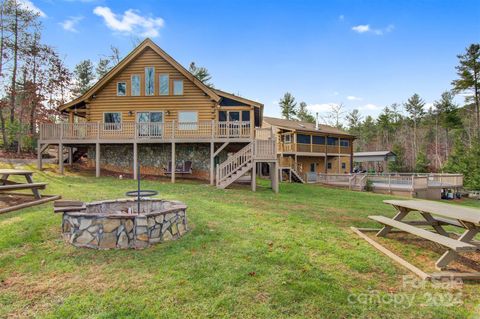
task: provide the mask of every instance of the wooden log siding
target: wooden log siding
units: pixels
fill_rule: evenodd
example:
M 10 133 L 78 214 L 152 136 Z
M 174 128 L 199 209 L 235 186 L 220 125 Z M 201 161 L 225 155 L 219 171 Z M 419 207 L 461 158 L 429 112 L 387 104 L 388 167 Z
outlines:
M 146 48 L 137 58 L 129 64 L 101 89 L 95 94 L 95 98 L 91 99 L 88 104 L 87 118 L 89 122 L 103 122 L 103 114 L 106 112 L 122 112 L 122 121 L 135 121 L 135 112 L 142 111 L 164 111 L 164 122 L 169 123 L 173 120 L 178 120 L 178 111 L 198 111 L 198 121 L 215 119 L 216 115 L 215 109 L 216 103 L 199 88 L 150 48 Z M 154 84 L 154 96 L 145 96 L 145 67 L 155 67 Z M 169 74 L 169 95 L 159 95 L 159 78 L 160 74 Z M 140 96 L 131 96 L 131 75 L 140 75 Z M 183 95 L 173 95 L 173 80 L 183 80 Z M 125 96 L 117 96 L 117 82 L 125 82 L 127 87 Z

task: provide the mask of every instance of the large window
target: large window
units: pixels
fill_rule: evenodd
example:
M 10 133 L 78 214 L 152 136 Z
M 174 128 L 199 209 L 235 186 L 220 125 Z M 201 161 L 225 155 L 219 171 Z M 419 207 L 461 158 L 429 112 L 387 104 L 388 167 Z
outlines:
M 121 113 L 119 112 L 106 112 L 108 113 L 104 113 L 104 129 L 107 130 L 120 130 L 121 128 Z
M 132 75 L 131 78 L 131 95 L 134 96 L 140 96 L 140 75 Z
M 118 82 L 117 85 L 117 96 L 125 96 L 126 94 L 126 82 Z
M 169 75 L 167 74 L 160 74 L 159 79 L 159 94 L 162 95 L 169 95 Z
M 313 144 L 317 144 L 324 145 L 325 143 L 325 137 L 323 136 L 312 136 L 312 142 Z
M 298 134 L 297 137 L 297 143 L 306 144 L 310 144 L 311 142 L 311 137 L 310 135 Z
M 180 111 L 182 112 L 178 112 L 178 115 L 179 129 L 184 130 L 197 130 L 198 126 L 198 112 L 194 111 Z
M 340 141 L 340 145 L 343 147 L 348 147 L 349 145 L 349 140 L 347 139 L 341 139 Z
M 141 137 L 149 136 L 152 137 L 162 137 L 163 127 L 163 112 L 158 111 L 156 112 L 137 112 L 136 115 L 138 126 L 138 135 Z
M 146 67 L 145 70 L 145 95 L 150 96 L 154 95 L 154 80 L 155 74 L 154 67 Z
M 328 145 L 332 146 L 337 145 L 337 143 L 338 139 L 334 137 L 328 137 L 327 140 Z
M 176 95 L 183 95 L 183 80 L 174 80 L 173 83 L 173 94 Z

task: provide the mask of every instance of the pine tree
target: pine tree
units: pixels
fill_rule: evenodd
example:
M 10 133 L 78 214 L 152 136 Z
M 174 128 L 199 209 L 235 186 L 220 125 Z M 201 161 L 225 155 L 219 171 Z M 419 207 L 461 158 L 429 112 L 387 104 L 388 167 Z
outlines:
M 94 81 L 95 77 L 93 69 L 93 65 L 91 61 L 87 59 L 82 61 L 75 66 L 74 73 L 74 80 L 75 84 L 72 90 L 73 94 L 78 97 L 86 92 L 92 85 L 93 80 Z
M 316 119 L 315 118 L 307 108 L 307 104 L 305 102 L 301 102 L 299 105 L 299 107 L 296 113 L 296 116 L 298 120 L 311 123 L 315 123 Z
M 458 55 L 459 65 L 456 67 L 458 78 L 452 82 L 454 93 L 470 93 L 471 95 L 466 96 L 466 103 L 473 103 L 476 120 L 476 124 L 477 138 L 480 139 L 480 44 L 472 44 L 466 49 L 466 53 Z
M 426 152 L 420 151 L 417 156 L 416 158 L 415 167 L 415 172 L 420 173 L 427 173 L 429 170 L 429 161 L 425 153 Z
M 196 78 L 209 87 L 213 88 L 213 84 L 211 82 L 210 84 L 211 77 L 212 78 L 207 68 L 203 67 L 197 67 L 195 63 L 196 62 L 191 62 L 190 66 L 189 67 L 189 72 L 193 74 Z
M 434 102 L 435 113 L 436 113 L 438 119 L 438 123 L 445 131 L 445 151 L 446 157 L 448 160 L 449 146 L 449 135 L 451 130 L 463 127 L 462 126 L 462 122 L 460 117 L 458 114 L 458 106 L 454 103 L 453 99 L 454 97 L 452 93 L 446 90 L 441 96 L 440 100 Z
M 404 148 L 399 144 L 394 144 L 392 150 L 392 151 L 396 156 L 395 161 L 392 161 L 388 162 L 388 170 L 391 172 L 404 172 L 405 170 L 405 160 L 404 156 L 405 152 Z
M 111 68 L 110 64 L 110 60 L 107 58 L 100 58 L 100 59 L 95 69 L 96 75 L 97 75 L 97 79 L 101 79 L 103 76 L 109 72 Z
M 415 164 L 418 150 L 417 141 L 417 129 L 420 121 L 425 113 L 424 109 L 425 103 L 420 97 L 420 96 L 416 93 L 410 97 L 405 104 L 405 108 L 407 112 L 408 112 L 413 123 L 413 136 L 412 163 Z
M 293 119 L 296 114 L 296 107 L 297 103 L 295 102 L 295 98 L 290 94 L 292 93 L 287 92 L 279 102 L 279 105 L 281 109 L 282 118 L 283 117 L 288 120 Z

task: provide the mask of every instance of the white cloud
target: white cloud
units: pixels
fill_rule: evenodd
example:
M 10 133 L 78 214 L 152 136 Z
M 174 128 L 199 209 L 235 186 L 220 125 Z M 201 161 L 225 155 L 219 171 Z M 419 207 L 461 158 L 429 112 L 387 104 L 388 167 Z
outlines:
M 83 18 L 82 16 L 79 16 L 75 17 L 70 17 L 59 24 L 61 25 L 64 30 L 72 32 L 78 32 L 77 28 L 76 30 L 76 26 Z
M 139 15 L 139 11 L 130 9 L 121 14 L 114 14 L 109 7 L 97 6 L 93 12 L 97 15 L 103 17 L 104 21 L 108 28 L 130 36 L 131 34 L 140 35 L 144 37 L 155 37 L 159 36 L 159 31 L 164 25 L 164 21 L 162 18 L 148 17 Z
M 363 100 L 363 98 L 354 96 L 347 96 L 347 100 L 354 101 L 359 101 Z
M 384 28 L 377 29 L 373 28 L 371 28 L 369 24 L 364 24 L 366 25 L 360 25 L 354 26 L 353 25 L 352 30 L 358 33 L 371 33 L 377 35 L 383 35 L 390 32 L 394 30 L 394 25 L 391 24 Z
M 370 27 L 367 23 L 367 25 L 359 25 L 352 27 L 352 30 L 359 33 L 362 33 L 370 31 Z
M 369 103 L 364 105 L 360 107 L 359 106 L 359 110 L 374 111 L 378 111 L 382 109 L 381 107 L 371 103 Z
M 39 16 L 44 18 L 48 16 L 39 8 L 29 0 L 21 0 L 17 2 L 22 9 L 32 11 L 38 14 Z

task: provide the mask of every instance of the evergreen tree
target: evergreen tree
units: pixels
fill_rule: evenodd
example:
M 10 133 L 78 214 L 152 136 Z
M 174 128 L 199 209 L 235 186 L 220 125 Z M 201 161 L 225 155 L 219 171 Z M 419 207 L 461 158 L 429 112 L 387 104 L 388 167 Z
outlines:
M 405 152 L 404 148 L 399 144 L 394 144 L 392 150 L 392 152 L 396 154 L 396 156 L 395 161 L 388 162 L 388 168 L 390 172 L 404 172 L 405 170 L 405 160 L 404 156 Z
M 416 158 L 418 150 L 417 141 L 417 129 L 420 121 L 425 113 L 424 110 L 425 102 L 421 99 L 419 95 L 415 93 L 415 94 L 410 97 L 405 104 L 405 108 L 407 112 L 408 112 L 413 123 L 413 144 L 412 155 L 413 163 L 416 163 Z
M 315 118 L 307 108 L 307 104 L 305 102 L 301 102 L 299 105 L 299 107 L 296 113 L 296 116 L 298 120 L 311 123 L 315 123 L 316 119 Z
M 466 96 L 466 103 L 473 103 L 476 120 L 476 124 L 477 138 L 480 139 L 480 44 L 472 44 L 466 49 L 466 53 L 458 55 L 459 65 L 456 67 L 458 78 L 452 82 L 454 93 L 470 93 L 471 95 Z
M 441 96 L 440 100 L 434 102 L 435 113 L 436 113 L 438 119 L 438 123 L 445 131 L 445 151 L 446 157 L 448 160 L 449 146 L 449 135 L 451 130 L 463 127 L 462 126 L 462 122 L 460 117 L 458 114 L 458 108 L 453 99 L 454 97 L 452 93 L 446 90 Z
M 82 61 L 75 66 L 74 73 L 74 83 L 75 81 L 74 87 L 72 90 L 73 94 L 78 97 L 86 92 L 92 85 L 93 80 L 94 81 L 95 77 L 93 69 L 93 65 L 91 61 L 87 59 Z
M 112 67 L 110 65 L 110 60 L 107 58 L 100 58 L 100 59 L 95 69 L 97 77 L 97 79 L 101 79 L 104 75 L 108 73 Z
M 357 137 L 360 137 L 361 133 L 361 129 L 362 123 L 361 124 L 362 117 L 358 109 L 355 109 L 346 115 L 346 117 L 348 128 L 349 133 Z
M 417 158 L 416 156 L 415 168 L 415 172 L 420 173 L 427 173 L 429 170 L 429 161 L 425 153 L 426 152 L 420 151 L 418 154 Z
M 460 134 L 457 134 L 453 144 L 453 148 L 448 160 L 444 168 L 444 172 L 455 173 L 460 173 L 464 175 L 464 184 L 466 188 L 480 190 L 480 143 L 476 140 L 471 147 L 466 147 L 464 140 Z
M 191 62 L 190 66 L 189 67 L 189 72 L 193 74 L 196 78 L 209 87 L 213 88 L 213 84 L 211 82 L 210 84 L 211 77 L 212 78 L 208 70 L 204 67 L 197 67 L 195 63 L 196 62 Z
M 296 108 L 297 102 L 296 104 L 295 99 L 291 93 L 287 92 L 279 102 L 279 105 L 281 109 L 282 118 L 283 117 L 288 120 L 293 119 L 296 114 Z

